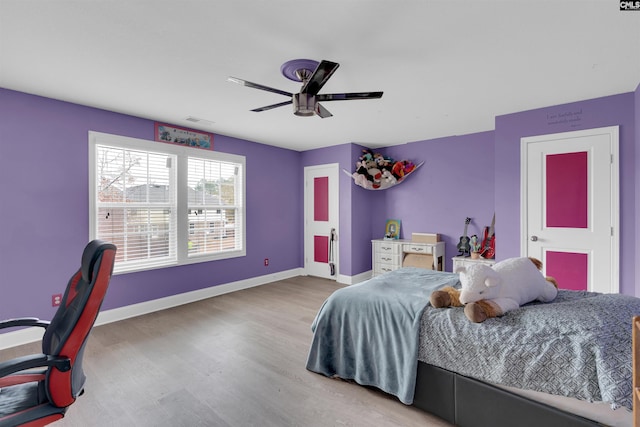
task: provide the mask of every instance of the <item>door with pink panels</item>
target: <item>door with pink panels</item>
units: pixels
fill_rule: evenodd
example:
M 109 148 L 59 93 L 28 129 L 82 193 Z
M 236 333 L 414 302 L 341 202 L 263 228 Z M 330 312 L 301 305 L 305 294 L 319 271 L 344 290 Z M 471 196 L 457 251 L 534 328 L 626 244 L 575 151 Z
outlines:
M 618 127 L 603 128 L 523 138 L 521 142 L 522 172 L 522 254 L 540 259 L 543 263 L 545 275 L 554 277 L 562 289 L 584 290 L 619 293 L 619 234 Z
M 306 274 L 319 277 L 337 279 L 338 271 L 338 243 L 336 239 L 338 235 L 338 182 L 339 164 L 330 164 L 309 167 L 305 167 L 305 268 Z M 335 230 L 334 240 L 332 245 L 332 230 Z M 333 264 L 333 271 L 330 265 Z

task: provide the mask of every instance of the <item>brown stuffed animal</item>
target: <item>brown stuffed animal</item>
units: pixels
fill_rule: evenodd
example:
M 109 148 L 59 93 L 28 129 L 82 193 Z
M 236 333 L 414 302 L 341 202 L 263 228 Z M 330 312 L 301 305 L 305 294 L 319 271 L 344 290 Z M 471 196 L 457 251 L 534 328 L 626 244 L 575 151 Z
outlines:
M 446 286 L 439 290 L 433 292 L 430 297 L 430 301 L 431 305 L 435 308 L 456 307 L 461 307 L 464 305 L 459 301 L 460 290 L 450 286 Z

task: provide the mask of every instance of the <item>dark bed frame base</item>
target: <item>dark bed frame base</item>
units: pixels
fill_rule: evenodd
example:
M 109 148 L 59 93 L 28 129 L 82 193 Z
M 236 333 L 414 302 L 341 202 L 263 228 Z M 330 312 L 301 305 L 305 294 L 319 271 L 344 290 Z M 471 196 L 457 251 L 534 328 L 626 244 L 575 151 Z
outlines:
M 515 394 L 489 384 L 442 369 L 422 362 L 418 362 L 417 380 L 413 405 L 437 416 L 459 427 L 512 427 L 516 425 L 520 427 L 601 427 L 601 424 L 529 399 Z

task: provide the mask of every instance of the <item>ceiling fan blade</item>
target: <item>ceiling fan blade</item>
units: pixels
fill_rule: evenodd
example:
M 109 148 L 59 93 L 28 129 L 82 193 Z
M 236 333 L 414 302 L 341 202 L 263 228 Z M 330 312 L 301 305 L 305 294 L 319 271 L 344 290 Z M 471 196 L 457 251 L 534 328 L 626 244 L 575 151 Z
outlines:
M 241 79 L 233 77 L 228 77 L 228 81 L 239 84 L 245 86 L 270 92 L 277 93 L 286 96 L 292 97 L 293 94 L 285 91 L 266 86 L 251 82 Z
M 318 116 L 322 118 L 326 118 L 334 116 L 329 112 L 329 111 L 320 104 L 318 103 L 316 103 L 316 107 L 315 111 Z
M 374 99 L 381 98 L 384 92 L 361 92 L 359 93 L 352 93 L 330 94 L 320 94 L 316 96 L 317 101 L 328 101 L 345 100 L 368 99 Z
M 290 101 L 287 101 L 276 104 L 269 105 L 267 106 L 254 109 L 250 110 L 254 112 L 259 112 L 264 111 L 283 106 L 287 105 L 292 104 L 292 100 L 288 100 Z
M 313 73 L 309 79 L 303 86 L 300 93 L 307 93 L 313 95 L 317 95 L 320 90 L 340 65 L 337 63 L 325 60 L 322 60 Z

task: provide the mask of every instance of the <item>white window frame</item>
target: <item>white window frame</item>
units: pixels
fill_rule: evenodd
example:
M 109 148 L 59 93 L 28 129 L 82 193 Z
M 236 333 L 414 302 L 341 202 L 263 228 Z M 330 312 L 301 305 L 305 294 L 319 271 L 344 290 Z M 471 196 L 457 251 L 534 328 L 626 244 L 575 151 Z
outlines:
M 177 156 L 176 180 L 177 198 L 177 230 L 176 247 L 169 249 L 177 251 L 175 259 L 159 262 L 151 259 L 148 263 L 142 262 L 132 266 L 119 266 L 117 262 L 114 268 L 114 274 L 133 272 L 233 258 L 246 256 L 246 158 L 243 156 L 177 145 L 97 132 L 89 131 L 89 240 L 97 239 L 97 184 L 96 146 L 103 145 L 143 151 L 169 154 Z M 237 198 L 239 202 L 240 248 L 213 253 L 188 255 L 189 228 L 187 191 L 188 185 L 188 157 L 205 159 L 215 161 L 230 162 L 239 164 L 241 170 L 238 175 L 240 181 L 239 188 L 241 195 Z

